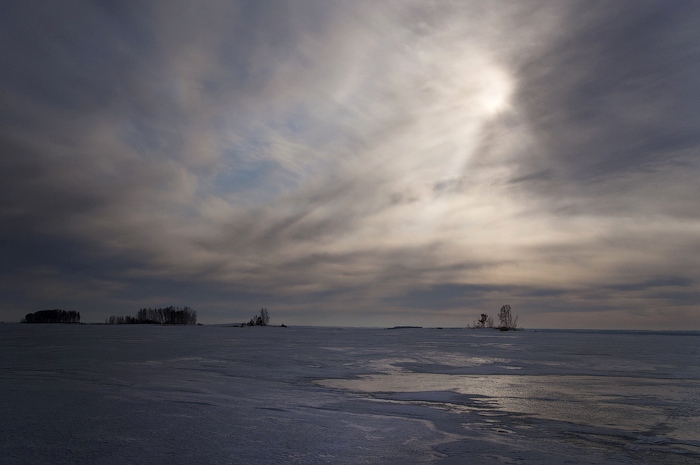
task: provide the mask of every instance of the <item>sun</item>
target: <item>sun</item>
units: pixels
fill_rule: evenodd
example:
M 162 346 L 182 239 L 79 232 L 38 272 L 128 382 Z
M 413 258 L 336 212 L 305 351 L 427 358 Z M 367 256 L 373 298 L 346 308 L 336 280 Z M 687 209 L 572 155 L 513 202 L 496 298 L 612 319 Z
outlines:
M 501 68 L 495 65 L 485 67 L 480 70 L 479 89 L 472 97 L 475 103 L 481 110 L 483 115 L 487 117 L 493 116 L 509 109 L 510 108 L 513 91 L 513 81 L 509 74 Z

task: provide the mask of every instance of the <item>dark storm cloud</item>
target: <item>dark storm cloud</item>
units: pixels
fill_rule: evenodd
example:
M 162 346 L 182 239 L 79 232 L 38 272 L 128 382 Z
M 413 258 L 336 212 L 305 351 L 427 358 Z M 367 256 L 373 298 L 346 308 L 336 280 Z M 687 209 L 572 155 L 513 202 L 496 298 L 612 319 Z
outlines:
M 567 314 L 583 326 L 608 313 L 613 326 L 625 321 L 623 313 L 644 308 L 646 325 L 677 326 L 687 318 L 696 321 L 698 222 L 700 117 L 697 87 L 700 71 L 699 7 L 687 2 L 527 2 L 484 4 L 480 2 L 206 2 L 22 2 L 0 6 L 0 248 L 4 314 L 15 319 L 35 307 L 73 305 L 87 316 L 94 309 L 179 304 L 193 305 L 207 321 L 249 318 L 248 306 L 270 306 L 302 323 L 347 324 L 421 323 L 437 318 L 454 325 L 508 301 L 528 314 L 529 325 L 567 325 Z

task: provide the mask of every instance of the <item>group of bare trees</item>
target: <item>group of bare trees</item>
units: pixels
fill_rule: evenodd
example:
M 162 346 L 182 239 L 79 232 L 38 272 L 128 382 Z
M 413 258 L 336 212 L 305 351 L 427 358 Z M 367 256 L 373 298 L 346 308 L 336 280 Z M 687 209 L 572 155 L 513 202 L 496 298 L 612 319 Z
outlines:
M 492 328 L 494 327 L 494 323 L 493 318 L 486 314 L 481 313 L 479 321 L 478 319 L 475 327 L 480 328 Z
M 80 323 L 80 313 L 75 311 L 69 311 L 58 309 L 54 309 L 50 310 L 43 310 L 27 314 L 21 321 L 21 323 Z
M 484 313 L 481 314 L 479 320 L 475 321 L 474 328 L 491 328 L 503 330 L 516 330 L 518 317 L 512 315 L 512 310 L 510 305 L 505 305 L 501 307 L 498 316 L 500 325 L 495 328 L 493 318 Z
M 243 326 L 265 326 L 269 325 L 270 321 L 269 313 L 266 308 L 261 308 L 260 313 L 249 320 L 249 322 L 243 324 Z
M 189 307 L 182 308 L 170 306 L 163 308 L 143 308 L 138 311 L 136 317 L 126 316 L 111 316 L 106 319 L 106 324 L 157 324 L 180 325 L 192 325 L 196 324 L 197 316 L 197 312 Z

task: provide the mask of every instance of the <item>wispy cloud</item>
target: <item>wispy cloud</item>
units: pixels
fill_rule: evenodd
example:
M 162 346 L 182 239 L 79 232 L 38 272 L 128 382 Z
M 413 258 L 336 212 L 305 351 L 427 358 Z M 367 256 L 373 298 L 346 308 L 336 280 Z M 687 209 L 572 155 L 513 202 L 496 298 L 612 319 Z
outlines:
M 566 325 L 566 310 L 595 326 L 606 313 L 618 315 L 643 307 L 668 327 L 700 323 L 694 298 L 700 276 L 692 260 L 698 250 L 698 111 L 696 104 L 700 39 L 693 22 L 696 7 L 686 3 L 621 3 L 341 2 L 209 2 L 195 7 L 184 1 L 115 6 L 65 2 L 60 9 L 38 1 L 3 7 L 0 58 L 5 70 L 0 78 L 0 235 L 7 260 L 0 266 L 7 293 L 4 312 L 13 318 L 31 306 L 57 305 L 55 287 L 82 281 L 72 302 L 87 316 L 98 306 L 113 308 L 158 299 L 185 299 L 210 321 L 228 321 L 270 301 L 297 322 L 315 322 L 320 307 L 326 324 L 364 324 L 368 310 L 384 314 L 378 321 L 469 323 L 473 315 L 510 301 L 536 325 Z

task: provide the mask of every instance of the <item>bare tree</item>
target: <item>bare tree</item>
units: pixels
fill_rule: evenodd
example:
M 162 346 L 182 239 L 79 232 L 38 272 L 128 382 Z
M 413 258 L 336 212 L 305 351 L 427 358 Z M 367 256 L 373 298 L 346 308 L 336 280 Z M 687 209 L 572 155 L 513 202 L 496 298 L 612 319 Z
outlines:
M 489 317 L 488 316 L 487 314 L 481 314 L 478 323 L 477 327 L 482 328 L 484 328 L 485 327 Z
M 499 315 L 500 325 L 499 327 L 501 330 L 516 329 L 517 325 L 517 321 L 518 317 L 513 318 L 510 305 L 505 305 L 500 308 Z

